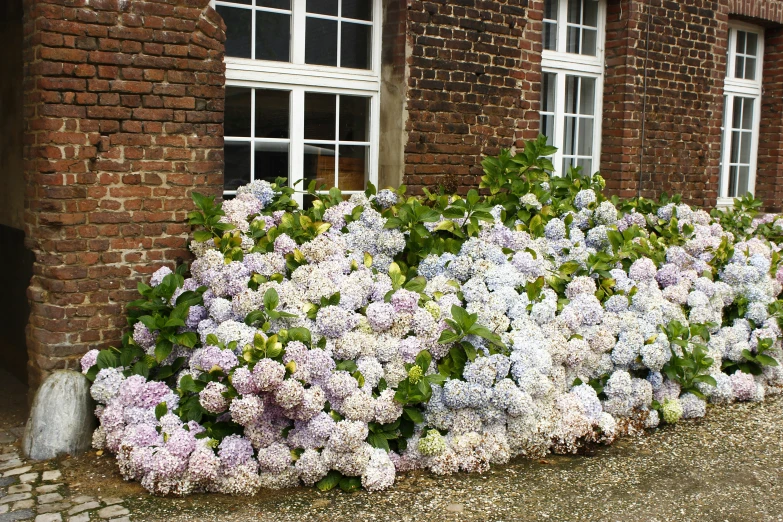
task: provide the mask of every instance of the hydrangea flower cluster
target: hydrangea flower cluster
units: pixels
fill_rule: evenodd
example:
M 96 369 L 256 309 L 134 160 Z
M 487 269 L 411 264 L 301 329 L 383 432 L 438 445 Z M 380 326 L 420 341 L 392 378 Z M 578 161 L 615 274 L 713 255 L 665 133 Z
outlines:
M 391 189 L 316 206 L 315 223 L 301 211 L 279 210 L 280 190 L 260 180 L 238 190 L 236 199 L 223 203 L 220 223 L 234 226 L 223 238 L 191 244 L 195 259 L 170 301 L 173 308 L 179 296 L 200 295 L 169 335 L 167 323 L 135 322 L 124 349 L 139 350 L 132 362 L 94 350 L 83 356 L 82 369 L 94 381 L 91 390 L 100 424 L 93 443 L 115 453 L 123 476 L 160 495 L 182 495 L 202 490 L 249 496 L 260 489 L 343 482 L 374 491 L 391 487 L 398 472 L 425 468 L 436 474 L 482 471 L 520 455 L 535 457 L 551 452 L 574 453 L 586 442 L 611 443 L 616 437 L 706 414 L 707 405 L 761 399 L 783 388 L 783 371 L 772 363 L 783 356 L 776 304 L 782 290 L 781 245 L 760 236 L 739 241 L 708 213 L 680 204 L 617 207 L 601 195 L 600 177 L 588 177 L 567 195 L 556 193 L 545 180 L 517 199 L 516 207 L 491 207 L 471 231 L 469 213 L 415 211 L 423 203 Z M 408 255 L 425 234 L 451 234 L 449 248 L 433 249 L 417 258 Z M 704 369 L 696 378 L 678 372 L 677 361 L 695 357 Z M 159 355 L 167 334 L 177 340 L 150 371 L 137 366 Z M 166 267 L 152 275 L 152 288 L 167 285 L 176 276 Z M 426 218 L 420 227 L 404 223 L 402 206 L 408 214 Z M 482 329 L 454 332 L 463 316 Z M 781 218 L 755 221 L 755 225 L 783 229 Z M 688 333 L 671 338 L 675 322 Z M 419 366 L 423 352 L 432 363 Z

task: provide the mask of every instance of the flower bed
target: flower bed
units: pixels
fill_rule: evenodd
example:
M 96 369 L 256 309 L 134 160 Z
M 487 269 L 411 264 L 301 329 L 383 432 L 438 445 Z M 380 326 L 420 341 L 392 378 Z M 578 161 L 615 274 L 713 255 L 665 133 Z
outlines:
M 158 270 L 128 309 L 129 327 L 121 348 L 89 352 L 82 360 L 101 421 L 93 445 L 115 453 L 123 476 L 161 495 L 208 491 L 249 495 L 260 489 L 303 485 L 331 488 L 379 490 L 392 486 L 396 473 L 423 467 L 437 474 L 483 471 L 518 455 L 537 457 L 550 451 L 570 453 L 589 443 L 611 443 L 617 436 L 704 415 L 708 403 L 755 400 L 780 391 L 783 381 L 780 365 L 783 268 L 779 267 L 783 219 L 754 219 L 755 202 L 747 198 L 725 213 L 692 209 L 675 198 L 659 201 L 605 199 L 603 179 L 574 172 L 550 178 L 552 149 L 540 140 L 528 143 L 523 153 L 484 160 L 483 195 L 473 190 L 464 197 L 440 194 L 406 198 L 403 188 L 343 197 L 337 190 L 316 197 L 307 211 L 295 208 L 292 189 L 257 181 L 239 189 L 236 198 L 219 205 L 194 193 L 192 266 Z

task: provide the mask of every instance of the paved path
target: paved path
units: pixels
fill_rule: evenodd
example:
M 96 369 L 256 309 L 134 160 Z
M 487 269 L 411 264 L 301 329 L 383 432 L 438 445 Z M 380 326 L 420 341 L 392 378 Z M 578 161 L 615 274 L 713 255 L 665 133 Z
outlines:
M 253 498 L 233 498 L 221 495 L 195 495 L 186 499 L 152 498 L 138 484 L 122 482 L 112 456 L 92 451 L 80 457 L 31 464 L 18 456 L 19 436 L 25 418 L 23 388 L 15 385 L 9 391 L 6 377 L 0 380 L 0 522 L 26 520 L 39 522 L 92 520 L 189 522 L 198 521 L 414 521 L 468 520 L 473 521 L 551 520 L 668 521 L 783 521 L 783 399 L 709 409 L 706 419 L 663 428 L 641 437 L 623 439 L 611 447 L 597 449 L 591 456 L 552 456 L 536 461 L 520 459 L 482 475 L 459 475 L 438 478 L 422 472 L 404 475 L 391 490 L 379 493 L 333 491 L 326 493 L 302 488 L 277 492 L 264 492 Z

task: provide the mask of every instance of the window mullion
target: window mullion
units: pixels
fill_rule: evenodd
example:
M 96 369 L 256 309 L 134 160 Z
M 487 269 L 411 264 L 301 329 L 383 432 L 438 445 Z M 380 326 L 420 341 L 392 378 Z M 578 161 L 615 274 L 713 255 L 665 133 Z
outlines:
M 292 23 L 293 25 L 291 37 L 292 57 L 292 63 L 301 65 L 305 63 L 305 38 L 306 16 L 306 0 L 292 0 Z
M 255 140 L 256 136 L 255 129 L 255 113 L 256 93 L 256 89 L 250 89 L 251 98 L 250 99 L 250 133 L 251 139 L 250 156 L 250 179 L 251 181 L 255 180 L 255 150 L 256 144 Z
M 335 158 L 334 181 L 334 186 L 339 187 L 339 156 L 340 138 L 339 134 L 340 122 L 340 102 L 341 96 L 337 94 L 336 99 L 335 126 Z
M 291 95 L 291 121 L 290 145 L 289 149 L 290 153 L 289 163 L 290 167 L 289 176 L 289 184 L 296 189 L 294 198 L 300 206 L 303 205 L 302 183 L 300 182 L 303 178 L 304 158 L 304 88 L 300 87 L 292 88 Z
M 733 136 L 732 128 L 733 124 L 733 115 L 734 95 L 729 94 L 725 97 L 724 134 L 723 139 L 724 145 L 720 189 L 720 195 L 723 197 L 729 197 L 728 191 L 731 157 L 731 151 Z
M 563 160 L 563 148 L 565 120 L 565 92 L 566 74 L 558 70 L 556 74 L 555 120 L 555 145 L 558 149 L 555 158 L 555 171 L 560 173 L 561 176 L 565 174 L 562 172 Z

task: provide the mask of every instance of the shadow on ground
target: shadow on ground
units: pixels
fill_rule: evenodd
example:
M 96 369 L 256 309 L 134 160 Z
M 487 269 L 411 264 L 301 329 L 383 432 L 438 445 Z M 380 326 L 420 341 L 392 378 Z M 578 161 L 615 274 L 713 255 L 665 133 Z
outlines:
M 367 521 L 492 520 L 741 521 L 783 520 L 783 399 L 771 399 L 765 402 L 709 408 L 706 418 L 660 429 L 640 437 L 623 439 L 588 456 L 552 456 L 539 460 L 518 459 L 484 474 L 437 477 L 423 472 L 403 475 L 391 490 L 379 493 L 333 491 L 325 493 L 303 488 L 261 493 L 253 498 L 235 498 L 212 494 L 194 495 L 184 499 L 151 497 L 138 484 L 123 482 L 112 456 L 93 451 L 81 456 L 63 458 L 52 464 L 62 471 L 68 493 L 100 498 L 122 498 L 133 520 L 178 522 L 215 520 L 226 521 Z M 0 428 L 17 432 L 25 417 L 25 388 L 5 374 L 0 375 Z

